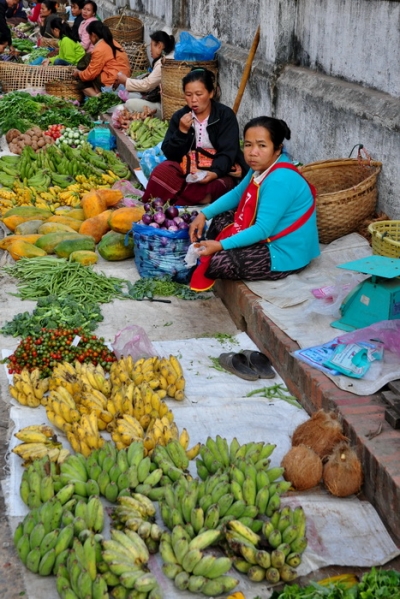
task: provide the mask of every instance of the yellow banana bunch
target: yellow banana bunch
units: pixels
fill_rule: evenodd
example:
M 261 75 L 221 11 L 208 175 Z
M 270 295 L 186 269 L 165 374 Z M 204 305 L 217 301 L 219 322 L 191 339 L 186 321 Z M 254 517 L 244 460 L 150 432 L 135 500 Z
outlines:
M 84 391 L 91 392 L 92 389 L 99 391 L 103 394 L 108 397 L 111 391 L 111 386 L 110 381 L 106 378 L 106 374 L 104 370 L 100 364 L 96 365 L 90 363 L 86 363 L 81 365 L 81 369 L 79 373 L 79 377 L 83 384 Z
M 111 433 L 112 439 L 116 444 L 118 449 L 129 446 L 134 441 L 143 439 L 144 435 L 144 430 L 139 421 L 135 418 L 127 414 L 123 414 L 122 417 L 117 419 L 115 428 Z
M 55 433 L 52 428 L 44 424 L 39 425 L 30 425 L 25 427 L 21 429 L 16 433 L 14 435 L 16 438 L 24 443 L 49 443 L 56 442 L 57 440 Z
M 49 387 L 49 379 L 40 379 L 40 372 L 38 368 L 35 368 L 31 373 L 27 369 L 23 369 L 20 374 L 13 374 L 13 385 L 9 385 L 9 390 L 12 397 L 17 400 L 21 404 L 30 407 L 38 407 L 42 402 Z
M 47 416 L 51 423 L 64 432 L 68 432 L 71 428 L 72 424 L 77 422 L 80 420 L 81 416 L 73 397 L 65 387 L 60 386 L 50 392 L 47 400 L 46 411 Z
M 57 462 L 62 451 L 64 460 L 66 456 L 61 443 L 57 442 L 57 437 L 54 435 L 48 436 L 50 432 L 54 432 L 50 428 L 44 425 L 31 425 L 30 427 L 26 427 L 14 435 L 24 442 L 12 448 L 12 452 L 19 456 L 24 461 L 23 465 L 26 466 L 33 461 L 47 456 L 51 462 Z
M 82 453 L 86 458 L 90 455 L 92 451 L 102 447 L 104 443 L 104 439 L 100 435 L 98 427 L 98 422 L 95 412 L 90 412 L 92 413 L 82 415 L 80 421 L 73 423 L 70 429 L 66 432 L 67 438 L 75 452 Z

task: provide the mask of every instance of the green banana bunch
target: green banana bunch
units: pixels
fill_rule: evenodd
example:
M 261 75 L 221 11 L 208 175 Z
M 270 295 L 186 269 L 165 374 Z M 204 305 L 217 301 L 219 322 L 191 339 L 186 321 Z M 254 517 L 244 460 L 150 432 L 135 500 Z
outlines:
M 174 582 L 176 587 L 180 590 L 189 590 L 196 593 L 200 592 L 209 596 L 215 596 L 233 590 L 239 581 L 225 574 L 231 569 L 231 560 L 226 557 L 217 558 L 211 555 L 205 555 L 203 551 L 217 540 L 219 535 L 218 531 L 206 531 L 191 540 L 184 527 L 178 525 L 174 527 L 171 533 L 163 533 L 160 545 L 160 552 L 163 562 L 163 573 Z
M 132 496 L 122 496 L 117 499 L 119 504 L 113 511 L 112 517 L 115 526 L 122 525 L 125 529 L 129 529 L 137 533 L 144 541 L 148 549 L 149 553 L 157 553 L 162 533 L 162 529 L 154 522 L 155 509 L 152 502 L 145 496 L 138 493 L 133 493 Z
M 183 454 L 180 450 L 180 447 L 177 447 L 178 441 L 172 441 L 167 445 L 172 445 L 169 449 L 161 445 L 156 445 L 151 455 L 151 459 L 169 480 L 167 483 L 175 482 L 179 479 L 186 476 L 185 470 L 188 464 L 187 457 L 183 449 Z
M 247 574 L 251 581 L 256 582 L 266 580 L 272 584 L 280 581 L 290 582 L 297 577 L 296 568 L 301 564 L 301 554 L 306 549 L 307 543 L 305 536 L 306 532 L 306 518 L 303 510 L 300 506 L 292 510 L 289 506 L 285 506 L 282 510 L 274 512 L 272 518 L 263 524 L 261 535 L 256 534 L 249 528 L 237 521 L 228 522 L 225 537 L 230 548 L 237 556 L 233 561 L 233 565 L 239 572 Z
M 38 507 L 43 503 L 48 501 L 55 495 L 55 490 L 53 478 L 56 474 L 56 465 L 53 461 L 52 463 L 47 456 L 38 460 L 34 460 L 24 471 L 21 479 L 20 488 L 20 496 L 24 503 L 31 509 Z

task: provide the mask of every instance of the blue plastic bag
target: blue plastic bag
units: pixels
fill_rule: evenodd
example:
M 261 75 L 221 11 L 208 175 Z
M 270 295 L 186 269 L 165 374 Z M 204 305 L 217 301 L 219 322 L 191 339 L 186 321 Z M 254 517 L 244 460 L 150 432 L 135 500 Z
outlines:
M 116 146 L 116 139 L 108 127 L 94 127 L 89 133 L 87 139 L 90 144 L 95 147 L 99 147 L 108 150 L 113 150 Z
M 187 32 L 182 32 L 180 35 L 180 40 L 176 45 L 174 56 L 175 60 L 204 61 L 213 60 L 217 51 L 218 51 L 221 46 L 221 42 L 211 34 L 199 39 L 196 38 Z
M 164 229 L 159 229 L 149 226 L 143 224 L 135 223 L 132 228 L 134 243 L 135 258 L 134 258 L 139 274 L 142 278 L 159 278 L 167 275 L 171 277 L 173 281 L 181 283 L 188 283 L 193 268 L 188 267 L 184 260 L 188 249 L 190 245 L 189 235 L 187 230 L 180 230 L 176 232 L 172 232 Z
M 147 149 L 142 152 L 138 152 L 139 163 L 142 170 L 144 174 L 147 179 L 150 177 L 151 173 L 156 166 L 162 162 L 166 160 L 166 158 L 161 149 L 162 142 L 152 148 Z

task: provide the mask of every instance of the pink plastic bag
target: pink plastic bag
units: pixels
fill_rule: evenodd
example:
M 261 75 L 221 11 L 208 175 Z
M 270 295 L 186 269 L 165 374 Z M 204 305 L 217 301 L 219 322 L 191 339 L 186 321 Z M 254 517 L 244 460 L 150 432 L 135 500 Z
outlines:
M 383 343 L 386 350 L 393 352 L 400 356 L 400 320 L 383 320 L 361 329 L 342 335 L 338 338 L 339 342 L 347 344 L 352 343 L 356 343 L 360 341 L 366 341 L 377 340 Z
M 158 355 L 151 343 L 146 333 L 143 328 L 137 325 L 130 325 L 123 329 L 116 334 L 114 341 L 112 344 L 112 348 L 118 360 L 122 356 L 131 356 L 135 361 L 141 358 L 146 358 Z

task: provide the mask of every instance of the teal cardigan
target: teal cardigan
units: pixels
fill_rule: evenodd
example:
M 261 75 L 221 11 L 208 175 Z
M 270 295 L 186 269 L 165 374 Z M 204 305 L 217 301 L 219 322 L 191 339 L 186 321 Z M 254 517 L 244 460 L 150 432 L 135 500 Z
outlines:
M 227 250 L 249 246 L 265 240 L 285 229 L 302 216 L 312 204 L 313 198 L 307 182 L 297 173 L 288 169 L 282 168 L 274 171 L 263 181 L 260 187 L 257 213 L 255 222 L 252 226 L 228 238 L 221 241 L 222 249 Z M 303 267 L 320 254 L 316 217 L 316 210 L 311 216 L 298 230 L 269 243 L 271 258 L 271 270 L 282 271 L 295 270 Z M 214 217 L 223 212 L 236 209 L 244 192 L 248 185 L 254 172 L 250 170 L 248 174 L 238 186 L 202 210 L 207 220 Z M 288 162 L 287 156 L 283 153 L 277 162 Z

